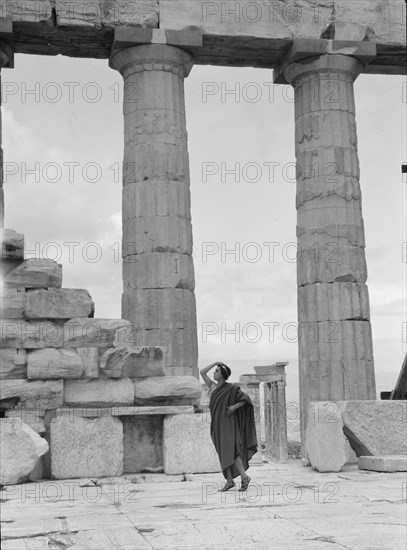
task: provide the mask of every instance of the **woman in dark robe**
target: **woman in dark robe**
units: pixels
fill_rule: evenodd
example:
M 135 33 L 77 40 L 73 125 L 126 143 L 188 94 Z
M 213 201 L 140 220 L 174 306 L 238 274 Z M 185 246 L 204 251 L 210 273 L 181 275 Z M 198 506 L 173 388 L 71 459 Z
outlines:
M 251 458 L 257 451 L 257 442 L 255 426 L 254 410 L 252 402 L 249 396 L 240 390 L 240 386 L 226 382 L 231 373 L 230 368 L 221 362 L 215 362 L 200 371 L 202 377 L 209 389 L 210 401 L 209 406 L 211 414 L 211 437 L 218 455 L 223 474 L 227 481 L 225 485 L 220 491 L 227 491 L 236 485 L 233 479 L 239 475 L 241 476 L 241 491 L 246 491 L 251 479 L 246 473 Z M 214 377 L 215 383 L 207 376 L 207 372 L 216 366 Z

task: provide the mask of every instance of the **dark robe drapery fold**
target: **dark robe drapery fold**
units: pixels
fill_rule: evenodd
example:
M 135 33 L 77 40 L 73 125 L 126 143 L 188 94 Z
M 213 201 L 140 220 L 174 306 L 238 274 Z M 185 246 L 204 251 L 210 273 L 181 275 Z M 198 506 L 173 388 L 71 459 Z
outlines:
M 211 414 L 211 437 L 218 455 L 223 474 L 226 479 L 226 469 L 231 466 L 233 479 L 240 474 L 234 464 L 235 459 L 240 456 L 245 470 L 249 468 L 249 461 L 253 455 L 257 452 L 257 442 L 254 413 L 254 408 L 251 399 L 246 393 L 242 392 L 239 386 L 230 383 L 226 383 L 220 387 L 215 388 L 211 394 L 209 406 Z M 237 409 L 234 413 L 227 415 L 226 411 L 229 406 L 237 403 L 244 400 L 245 405 Z

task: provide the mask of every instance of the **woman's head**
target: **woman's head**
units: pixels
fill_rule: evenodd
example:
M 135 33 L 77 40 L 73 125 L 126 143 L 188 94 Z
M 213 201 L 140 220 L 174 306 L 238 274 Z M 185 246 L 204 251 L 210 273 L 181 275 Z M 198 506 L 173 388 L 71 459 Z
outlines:
M 228 366 L 223 363 L 218 363 L 215 372 L 215 379 L 219 380 L 219 378 L 223 378 L 226 382 L 228 378 L 229 378 L 231 374 L 231 370 Z

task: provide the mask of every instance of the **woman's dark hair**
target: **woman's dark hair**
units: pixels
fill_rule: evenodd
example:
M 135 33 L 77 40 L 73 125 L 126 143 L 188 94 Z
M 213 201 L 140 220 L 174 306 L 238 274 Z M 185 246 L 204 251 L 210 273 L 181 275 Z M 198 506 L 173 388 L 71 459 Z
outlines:
M 226 365 L 222 363 L 219 364 L 219 365 L 222 376 L 226 381 L 230 376 L 231 374 L 231 369 Z

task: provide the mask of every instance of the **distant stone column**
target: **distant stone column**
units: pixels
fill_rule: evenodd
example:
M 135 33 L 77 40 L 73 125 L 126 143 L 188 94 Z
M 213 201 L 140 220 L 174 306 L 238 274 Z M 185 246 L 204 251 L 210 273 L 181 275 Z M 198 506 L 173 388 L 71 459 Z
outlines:
M 0 95 L 0 228 L 4 228 L 4 190 L 3 185 L 4 181 L 3 162 L 2 135 L 2 124 L 1 101 L 1 92 Z M 1 69 L 7 65 L 8 65 L 13 56 L 13 52 L 11 47 L 5 42 L 0 40 L 0 89 L 1 87 Z
M 249 379 L 254 375 L 241 375 L 239 381 L 239 385 L 242 391 L 248 395 L 251 398 L 254 410 L 255 426 L 257 439 L 258 449 L 252 459 L 252 463 L 262 463 L 262 453 L 261 444 L 262 440 L 261 429 L 260 396 L 260 381 L 254 381 Z
M 298 295 L 301 431 L 303 454 L 305 447 L 306 417 L 310 401 L 326 401 L 376 399 L 374 367 L 366 268 L 364 228 L 362 216 L 353 83 L 363 68 L 375 55 L 375 46 L 365 42 L 338 42 L 327 40 L 296 40 L 276 73 L 274 82 L 291 84 L 295 90 L 295 120 L 297 171 L 297 192 L 296 196 L 298 252 L 297 269 Z
M 197 361 L 197 335 L 194 272 L 192 253 L 192 229 L 190 209 L 190 186 L 184 94 L 184 80 L 193 66 L 193 57 L 177 47 L 159 44 L 148 44 L 121 49 L 111 57 L 110 65 L 122 74 L 124 81 L 124 126 L 123 199 L 123 280 L 122 317 L 131 321 L 136 330 L 136 341 L 144 345 L 163 346 L 167 348 L 166 374 L 198 376 Z
M 271 383 L 265 382 L 263 390 L 264 392 L 264 412 L 265 418 L 264 422 L 265 436 L 265 442 L 266 444 L 265 453 L 270 455 L 272 451 L 272 406 L 271 387 Z
M 286 382 L 284 381 L 276 381 L 277 391 L 278 410 L 279 416 L 279 425 L 278 448 L 278 460 L 284 462 L 288 460 L 287 430 L 286 400 L 285 392 Z

